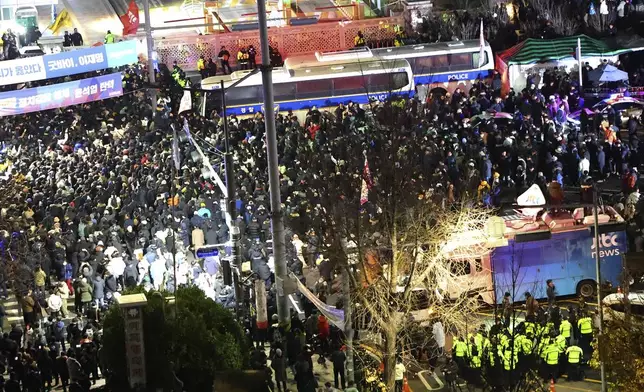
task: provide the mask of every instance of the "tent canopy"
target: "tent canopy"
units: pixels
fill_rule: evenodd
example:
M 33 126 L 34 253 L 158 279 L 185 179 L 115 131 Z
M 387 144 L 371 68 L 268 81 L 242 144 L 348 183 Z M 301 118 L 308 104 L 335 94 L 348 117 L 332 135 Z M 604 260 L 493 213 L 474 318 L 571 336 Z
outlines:
M 632 50 L 611 45 L 604 41 L 591 38 L 585 35 L 576 36 L 565 37 L 547 40 L 545 39 L 534 39 L 530 38 L 500 53 L 499 57 L 508 65 L 518 64 L 523 65 L 568 59 L 572 59 L 575 53 L 578 37 L 581 41 L 581 47 L 582 57 L 594 57 L 592 56 L 604 57 L 615 56 Z
M 627 72 L 620 70 L 614 66 L 609 64 L 605 64 L 593 70 L 588 73 L 589 80 L 595 82 L 609 82 L 628 81 L 629 77 Z

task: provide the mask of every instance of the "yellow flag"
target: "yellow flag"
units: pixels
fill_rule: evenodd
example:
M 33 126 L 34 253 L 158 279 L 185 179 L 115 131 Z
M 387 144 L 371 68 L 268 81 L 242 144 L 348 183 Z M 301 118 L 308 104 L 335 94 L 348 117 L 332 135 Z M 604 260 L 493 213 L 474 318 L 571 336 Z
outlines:
M 52 35 L 59 35 L 62 29 L 74 27 L 70 16 L 67 10 L 63 9 L 52 24 L 47 28 L 52 31 Z

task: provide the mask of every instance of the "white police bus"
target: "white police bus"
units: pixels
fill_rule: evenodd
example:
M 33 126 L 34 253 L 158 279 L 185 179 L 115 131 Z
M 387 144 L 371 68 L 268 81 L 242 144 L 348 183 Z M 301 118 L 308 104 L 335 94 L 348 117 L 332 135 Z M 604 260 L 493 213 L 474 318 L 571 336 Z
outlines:
M 278 111 L 300 111 L 307 110 L 315 106 L 319 109 L 336 107 L 341 103 L 352 102 L 362 104 L 368 103 L 370 99 L 384 100 L 393 95 L 414 95 L 414 81 L 411 67 L 408 61 L 403 59 L 386 59 L 376 58 L 367 50 L 355 50 L 293 57 L 286 59 L 284 66 L 274 69 L 272 73 L 275 105 Z M 257 73 L 226 91 L 227 114 L 248 115 L 263 111 L 263 95 L 261 74 Z M 203 90 L 219 90 L 222 79 L 225 89 L 252 71 L 236 71 L 231 74 L 206 78 L 200 83 Z
M 491 46 L 486 42 L 483 47 L 484 59 L 480 65 L 479 61 L 481 49 L 479 40 L 458 41 L 413 45 L 389 48 L 374 49 L 371 51 L 374 57 L 391 60 L 404 59 L 409 62 L 414 76 L 415 84 L 426 86 L 428 94 L 437 90 L 452 93 L 457 87 L 467 92 L 477 79 L 483 80 L 491 77 L 494 67 L 494 60 Z

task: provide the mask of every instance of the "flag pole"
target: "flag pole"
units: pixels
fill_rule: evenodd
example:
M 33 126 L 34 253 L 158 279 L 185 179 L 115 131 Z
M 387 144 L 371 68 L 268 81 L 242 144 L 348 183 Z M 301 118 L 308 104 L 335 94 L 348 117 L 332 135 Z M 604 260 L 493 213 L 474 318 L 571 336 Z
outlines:
M 577 53 L 578 67 L 579 87 L 580 87 L 579 92 L 581 95 L 581 90 L 583 86 L 582 72 L 581 45 L 581 40 L 579 37 L 577 40 Z
M 154 61 L 153 57 L 154 49 L 153 50 L 154 42 L 152 36 L 152 30 L 150 14 L 150 7 L 149 0 L 144 0 L 144 15 L 146 23 L 145 27 L 147 50 L 148 60 L 147 64 L 148 68 L 148 81 L 150 86 L 156 85 L 156 76 L 154 66 Z M 151 99 L 153 112 L 155 110 L 157 103 L 157 93 L 155 87 L 150 87 L 148 90 Z

